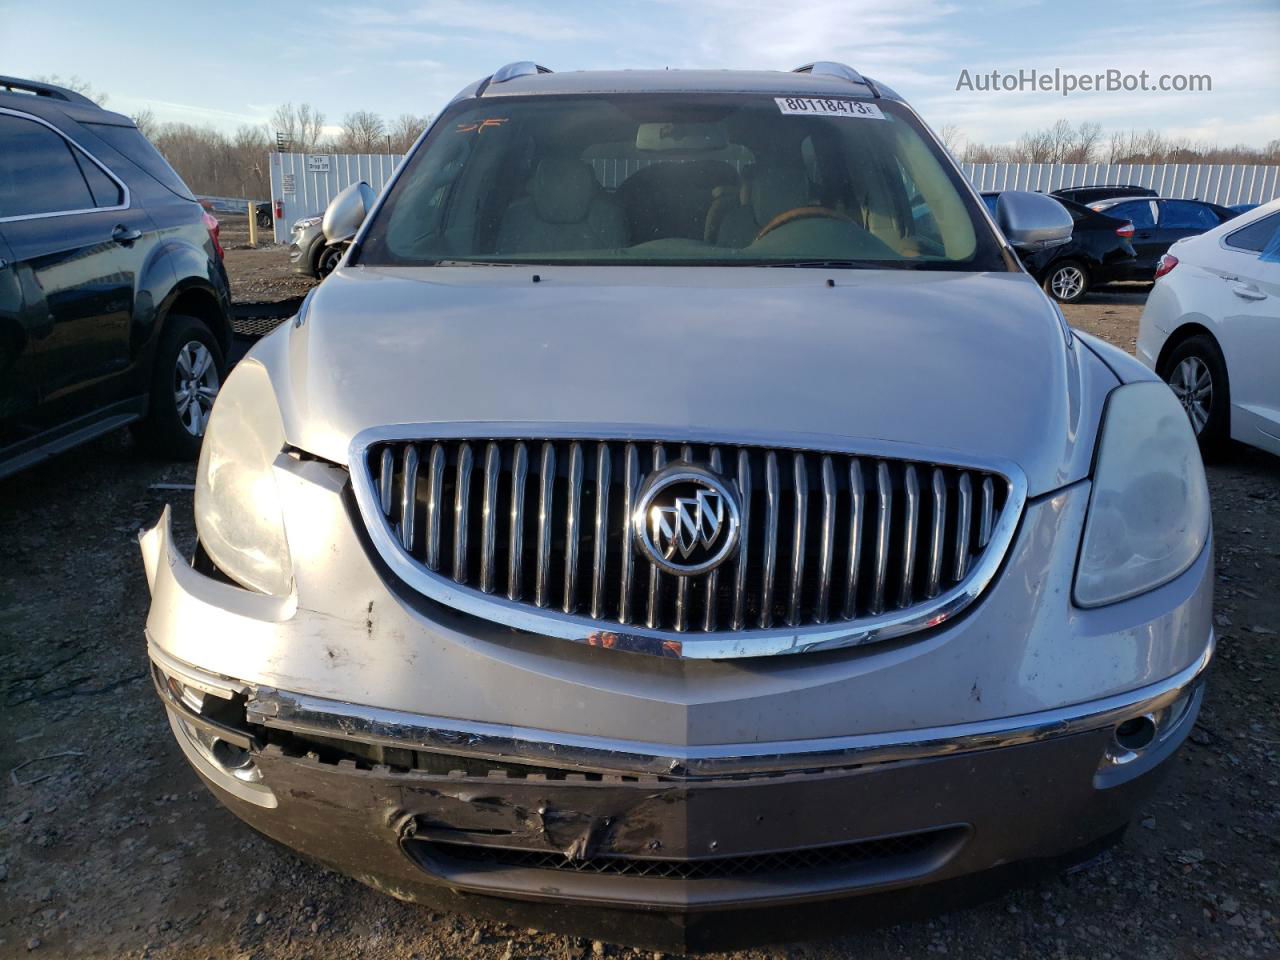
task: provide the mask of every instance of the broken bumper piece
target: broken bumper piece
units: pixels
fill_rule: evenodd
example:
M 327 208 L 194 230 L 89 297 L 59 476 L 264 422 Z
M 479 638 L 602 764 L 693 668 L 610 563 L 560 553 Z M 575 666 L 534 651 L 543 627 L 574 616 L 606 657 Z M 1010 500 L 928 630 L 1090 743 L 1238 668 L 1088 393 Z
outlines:
M 660 751 L 655 745 L 609 742 L 492 725 L 461 725 L 247 685 L 184 664 L 151 645 L 154 680 L 186 756 L 223 802 L 256 829 L 393 896 L 509 922 L 676 951 L 800 937 L 831 928 L 952 902 L 981 888 L 962 878 L 1005 864 L 1065 858 L 1121 830 L 1195 720 L 1210 654 L 1165 684 L 1080 708 L 989 725 L 788 745 L 763 751 L 745 745 Z M 1120 736 L 1136 719 L 1150 723 L 1147 738 Z

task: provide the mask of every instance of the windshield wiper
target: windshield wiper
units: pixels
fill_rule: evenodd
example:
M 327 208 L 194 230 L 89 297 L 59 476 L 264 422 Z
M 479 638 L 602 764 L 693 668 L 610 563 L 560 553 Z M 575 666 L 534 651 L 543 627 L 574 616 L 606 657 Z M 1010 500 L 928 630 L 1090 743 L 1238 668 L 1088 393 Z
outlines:
M 525 263 L 509 261 L 485 260 L 467 260 L 443 259 L 431 262 L 431 266 L 449 267 L 470 266 L 498 266 L 502 267 L 529 266 Z
M 889 261 L 845 259 L 824 259 L 826 260 L 777 261 L 762 263 L 761 266 L 770 267 L 804 268 L 813 269 L 884 269 L 905 268 L 910 269 L 916 265 L 910 261 Z

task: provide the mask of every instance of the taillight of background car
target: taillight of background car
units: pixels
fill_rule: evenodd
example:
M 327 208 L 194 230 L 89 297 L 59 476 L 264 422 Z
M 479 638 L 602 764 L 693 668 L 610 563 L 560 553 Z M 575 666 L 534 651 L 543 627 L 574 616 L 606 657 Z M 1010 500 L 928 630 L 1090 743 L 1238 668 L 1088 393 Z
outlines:
M 1133 238 L 1135 231 L 1134 226 L 1131 222 L 1127 222 L 1116 228 L 1115 232 L 1117 236 L 1127 240 Z
M 1170 272 L 1177 266 L 1179 262 L 1177 258 L 1167 253 L 1162 255 L 1157 265 L 1154 276 L 1157 280 Z
M 220 260 L 224 258 L 224 252 L 220 242 L 220 226 L 219 221 L 206 210 L 202 214 L 203 220 L 213 244 L 217 256 Z

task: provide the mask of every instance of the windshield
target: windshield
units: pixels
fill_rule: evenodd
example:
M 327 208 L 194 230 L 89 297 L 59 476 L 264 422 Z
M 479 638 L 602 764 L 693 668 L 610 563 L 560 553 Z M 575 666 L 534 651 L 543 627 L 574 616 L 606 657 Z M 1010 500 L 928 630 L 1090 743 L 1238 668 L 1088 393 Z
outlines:
M 789 98 L 760 95 L 633 95 L 554 96 L 464 101 L 447 111 L 411 158 L 366 233 L 358 260 L 366 264 L 419 265 L 458 262 L 716 265 L 806 264 L 976 270 L 1007 270 L 992 232 L 978 215 L 972 194 L 907 109 L 883 100 Z

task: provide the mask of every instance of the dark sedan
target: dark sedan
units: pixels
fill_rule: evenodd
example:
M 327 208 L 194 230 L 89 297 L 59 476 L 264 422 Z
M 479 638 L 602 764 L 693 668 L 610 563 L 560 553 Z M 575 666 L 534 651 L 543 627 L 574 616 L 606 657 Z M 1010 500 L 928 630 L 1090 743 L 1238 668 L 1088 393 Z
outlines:
M 1238 215 L 1237 211 L 1224 206 L 1203 201 L 1172 198 L 1130 197 L 1098 201 L 1089 205 L 1091 209 L 1105 215 L 1130 221 L 1134 225 L 1133 244 L 1137 259 L 1131 277 L 1136 280 L 1153 280 L 1159 260 L 1172 244 L 1181 239 L 1203 233 Z
M 1055 196 L 1071 215 L 1075 223 L 1071 240 L 1065 245 L 1021 254 L 1024 265 L 1050 295 L 1061 302 L 1070 303 L 1079 302 L 1089 290 L 1098 285 L 1130 278 L 1135 264 L 1135 252 L 1130 242 L 1134 228 L 1128 221 L 1097 212 L 1081 204 Z M 984 202 L 994 217 L 999 192 L 982 193 Z

